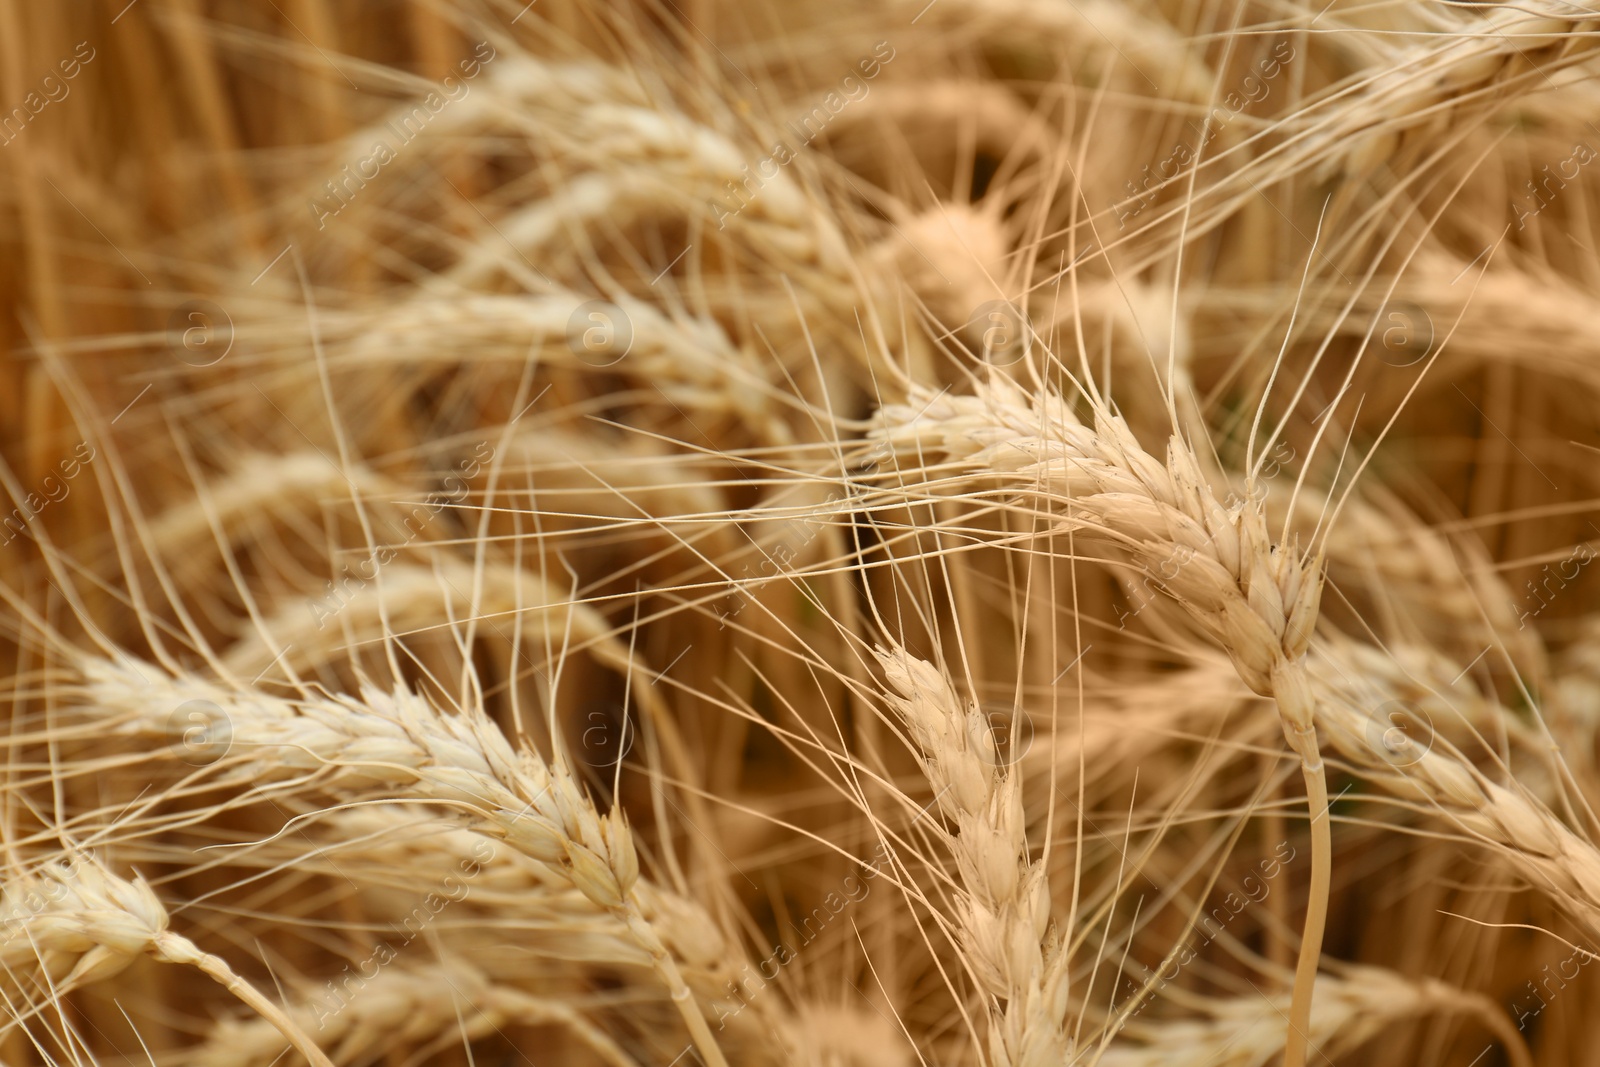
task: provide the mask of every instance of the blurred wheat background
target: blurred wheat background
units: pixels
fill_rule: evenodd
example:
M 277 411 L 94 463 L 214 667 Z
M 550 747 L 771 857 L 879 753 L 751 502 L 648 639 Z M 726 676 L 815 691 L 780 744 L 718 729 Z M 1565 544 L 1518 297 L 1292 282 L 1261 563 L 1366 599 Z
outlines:
M 6 678 L 0 1058 L 5 1064 L 366 1065 L 1555 1065 L 1600 1060 L 1600 626 L 1592 547 L 1600 536 L 1600 110 L 1593 5 L 1425 0 L 808 0 L 369 0 L 0 0 L 0 647 Z

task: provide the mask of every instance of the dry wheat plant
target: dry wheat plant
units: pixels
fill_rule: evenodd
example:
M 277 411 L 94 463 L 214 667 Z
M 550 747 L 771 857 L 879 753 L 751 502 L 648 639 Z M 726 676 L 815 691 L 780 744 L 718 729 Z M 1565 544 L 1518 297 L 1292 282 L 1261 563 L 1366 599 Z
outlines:
M 0 1064 L 228 1067 L 605 1064 L 614 1067 L 1043 1067 L 1600 1064 L 1600 567 L 1600 13 L 1590 0 L 0 0 L 0 636 L 6 729 L 0 804 Z

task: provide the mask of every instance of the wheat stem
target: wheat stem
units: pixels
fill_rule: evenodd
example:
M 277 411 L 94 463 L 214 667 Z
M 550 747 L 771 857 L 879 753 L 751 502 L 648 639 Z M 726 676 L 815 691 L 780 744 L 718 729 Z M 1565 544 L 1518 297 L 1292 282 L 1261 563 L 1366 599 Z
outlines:
M 1307 913 L 1296 967 L 1284 1063 L 1286 1067 L 1305 1067 L 1311 1022 L 1313 986 L 1316 980 L 1328 909 L 1332 852 L 1328 795 L 1324 768 L 1319 759 L 1315 767 L 1303 764 L 1302 768 L 1312 815 L 1310 827 L 1312 847 L 1311 886 L 1309 891 Z
M 171 962 L 193 965 L 216 981 L 242 1002 L 268 1021 L 315 1067 L 334 1067 L 332 1062 L 289 1017 L 286 1013 L 247 981 L 233 971 L 225 961 L 213 954 L 203 952 L 186 938 L 165 931 L 155 942 L 156 954 Z
M 636 901 L 630 900 L 613 910 L 615 915 L 624 923 L 638 942 L 651 956 L 676 1008 L 687 1026 L 696 1047 L 709 1067 L 729 1067 L 702 1013 L 696 1003 L 674 960 L 653 927 L 643 916 Z

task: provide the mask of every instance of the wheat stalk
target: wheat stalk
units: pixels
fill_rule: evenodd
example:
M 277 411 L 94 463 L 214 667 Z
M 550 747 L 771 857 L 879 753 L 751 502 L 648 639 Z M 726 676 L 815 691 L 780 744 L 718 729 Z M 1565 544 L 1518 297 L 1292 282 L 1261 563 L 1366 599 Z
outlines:
M 1460 108 L 1502 105 L 1507 94 L 1544 88 L 1553 59 L 1565 64 L 1578 61 L 1593 45 L 1594 12 L 1578 5 L 1556 2 L 1536 6 L 1493 6 L 1479 17 L 1457 18 L 1449 8 L 1428 8 L 1429 15 L 1440 23 L 1439 32 L 1403 48 L 1385 50 L 1380 71 L 1364 75 L 1329 100 L 1327 117 L 1317 117 L 1314 136 L 1303 147 L 1314 155 L 1322 156 L 1321 177 L 1335 169 L 1364 174 L 1394 154 L 1404 133 L 1423 127 L 1444 131 L 1461 126 Z M 1318 111 L 1314 106 L 1301 113 L 1299 123 Z
M 326 326 L 329 367 L 332 371 L 369 376 L 374 367 L 458 363 L 469 350 L 473 364 L 502 364 L 518 369 L 532 358 L 580 374 L 593 374 L 596 364 L 587 360 L 582 334 L 572 333 L 573 316 L 584 304 L 602 298 L 570 291 L 550 291 L 523 295 L 467 293 L 418 296 L 392 306 L 379 306 L 333 317 Z M 685 314 L 663 312 L 648 302 L 621 294 L 608 294 L 603 300 L 615 309 L 614 335 L 592 356 L 615 372 L 651 383 L 669 403 L 748 420 L 767 442 L 789 441 L 791 435 L 773 410 L 768 380 L 714 321 Z
M 141 875 L 129 881 L 115 875 L 90 853 L 74 850 L 7 882 L 1 904 L 8 928 L 0 947 L 0 961 L 9 972 L 36 959 L 48 975 L 70 964 L 60 987 L 52 985 L 53 992 L 114 977 L 145 953 L 162 962 L 193 966 L 212 978 L 258 1014 L 316 1067 L 334 1067 L 330 1061 L 292 1019 L 216 956 L 202 951 L 186 938 L 169 930 L 169 914 Z
M 561 761 L 549 766 L 527 747 L 517 751 L 480 711 L 445 717 L 404 688 L 387 693 L 368 686 L 360 698 L 285 700 L 171 675 L 122 655 L 119 659 L 89 659 L 80 663 L 84 702 L 125 718 L 125 730 L 166 732 L 175 728 L 165 712 L 186 704 L 219 721 L 207 727 L 207 736 L 226 736 L 252 757 L 239 771 L 253 776 L 275 766 L 309 772 L 337 768 L 342 777 L 396 788 L 462 809 L 474 830 L 504 842 L 565 876 L 592 901 L 612 914 L 648 955 L 704 1057 L 716 1067 L 727 1067 L 704 1017 L 655 926 L 644 915 L 638 897 L 639 868 L 633 840 L 619 808 L 600 816 Z
M 1331 854 L 1325 774 L 1316 741 L 1313 697 L 1304 664 L 1321 593 L 1320 559 L 1304 561 L 1295 547 L 1272 544 L 1261 508 L 1246 501 L 1229 510 L 1214 496 L 1189 448 L 1176 436 L 1169 445 L 1165 464 L 1150 457 L 1120 419 L 1100 407 L 1094 430 L 1080 424 L 1060 397 L 1041 394 L 1035 403 L 997 374 L 973 396 L 950 396 L 912 386 L 906 404 L 885 406 L 877 415 L 874 435 L 900 456 L 915 457 L 928 450 L 1039 482 L 1049 496 L 1069 503 L 1069 524 L 1109 536 L 1154 574 L 1159 566 L 1164 586 L 1226 649 L 1247 686 L 1277 702 L 1287 742 L 1300 758 L 1313 817 L 1313 885 L 1296 977 L 1286 1056 L 1286 1067 L 1304 1067 L 1304 1034 L 1325 919 Z M 1180 546 L 1191 554 L 1169 579 L 1163 565 Z
M 1189 465 L 1179 454 L 1174 475 L 1137 448 L 1115 418 L 1103 414 L 1094 432 L 1081 425 L 1058 398 L 1046 396 L 1032 409 L 1016 387 L 1001 382 L 973 396 L 938 396 L 920 405 L 888 406 L 880 413 L 878 434 L 901 456 L 919 461 L 926 451 L 946 456 L 962 469 L 979 468 L 1015 483 L 1041 487 L 1049 507 L 1071 506 L 1065 521 L 1099 532 L 1146 561 L 1170 561 L 1172 545 L 1187 545 L 1196 555 L 1172 576 L 1158 572 L 1166 590 L 1192 613 L 1210 611 L 1223 618 L 1203 622 L 1227 649 L 1246 684 L 1267 696 L 1281 679 L 1291 683 L 1290 746 L 1322 727 L 1329 743 L 1387 790 L 1434 807 L 1459 826 L 1514 858 L 1523 872 L 1535 874 L 1586 928 L 1600 931 L 1600 853 L 1518 786 L 1495 783 L 1456 755 L 1395 734 L 1339 682 L 1332 684 L 1307 668 L 1303 604 L 1286 610 L 1267 598 L 1269 618 L 1282 621 L 1284 641 L 1294 641 L 1302 651 L 1291 676 L 1280 666 L 1262 670 L 1275 654 L 1271 626 L 1239 622 L 1259 599 L 1238 588 L 1228 566 L 1256 536 L 1249 533 L 1260 512 L 1226 511 L 1202 490 L 1187 510 L 1179 507 L 1194 482 L 1180 473 Z M 1251 588 L 1262 585 L 1255 573 L 1272 579 L 1275 566 L 1256 557 Z M 1218 519 L 1207 530 L 1196 516 L 1208 510 Z M 1230 530 L 1229 518 L 1256 515 Z M 1327 822 L 1325 795 L 1317 819 Z M 932 475 L 938 467 L 907 466 Z M 1292 558 L 1295 554 L 1271 550 L 1269 556 Z
M 977 0 L 955 0 L 932 10 L 948 30 L 963 30 L 963 40 L 1005 40 L 1029 43 L 1070 44 L 1076 51 L 1097 52 L 1108 44 L 1119 57 L 1132 66 L 1140 79 L 1158 78 L 1157 93 L 1159 97 L 1183 99 L 1198 103 L 1210 102 L 1215 76 L 1176 29 L 1154 10 L 1147 14 L 1137 6 L 1099 0 L 1063 6 L 1043 0 L 1006 0 L 1002 3 L 982 3 Z M 922 9 L 909 2 L 900 6 L 914 16 Z
M 354 1062 L 383 1050 L 439 1035 L 459 1027 L 463 1041 L 493 1032 L 506 1025 L 560 1026 L 613 1067 L 637 1067 L 637 1061 L 575 1009 L 555 999 L 532 995 L 495 982 L 458 958 L 439 963 L 389 966 L 364 983 L 347 1002 L 319 1003 L 313 998 L 291 1009 L 289 1015 L 302 1030 L 314 1030 L 333 1050 L 331 1058 L 340 1063 Z M 278 1031 L 259 1022 L 224 1019 L 215 1025 L 203 1043 L 185 1052 L 181 1061 L 198 1067 L 267 1067 L 280 1061 L 284 1050 Z
M 1064 1029 L 1068 994 L 1065 945 L 1046 937 L 1050 919 L 1050 894 L 1045 868 L 1030 861 L 1019 771 L 1003 771 L 988 720 L 959 696 L 937 667 L 894 646 L 872 650 L 891 690 L 885 696 L 922 754 L 923 767 L 941 811 L 956 829 L 944 837 L 955 858 L 965 895 L 955 911 L 958 939 L 974 978 L 987 993 L 1005 1004 L 1001 1017 L 991 1022 L 990 1049 L 995 1064 L 1031 1067 L 1064 1062 L 1073 1046 Z
M 365 890 L 363 899 L 374 915 L 395 921 L 413 909 L 420 894 L 416 873 L 423 870 L 472 871 L 465 896 L 434 922 L 452 925 L 451 944 L 483 938 L 485 923 L 521 930 L 520 949 L 555 959 L 651 967 L 651 960 L 613 915 L 574 887 L 571 879 L 521 852 L 499 847 L 485 858 L 483 835 L 447 822 L 420 817 L 412 807 L 379 803 L 366 803 L 321 814 L 308 832 L 316 846 L 307 854 L 302 840 L 268 839 L 231 851 L 229 865 L 273 869 L 292 864 L 295 870 L 357 880 Z M 709 1001 L 721 995 L 733 977 L 736 951 L 693 902 L 641 880 L 633 889 L 642 914 L 656 928 L 697 994 Z M 185 853 L 126 839 L 118 847 L 131 850 L 142 845 L 152 860 L 170 862 Z M 475 958 L 476 966 L 492 976 L 501 977 L 492 953 Z M 765 1004 L 756 1001 L 754 1015 L 766 1013 Z
M 1340 978 L 1325 973 L 1317 977 L 1316 1009 L 1310 1018 L 1309 1043 L 1325 1059 L 1356 1048 L 1403 1021 L 1441 1014 L 1462 1014 L 1479 1020 L 1494 1034 L 1516 1067 L 1530 1067 L 1532 1060 L 1524 1039 L 1494 1001 L 1432 979 L 1412 979 L 1376 967 L 1348 967 Z M 1125 1031 L 1143 1043 L 1142 1047 L 1116 1043 L 1088 1061 L 1098 1067 L 1265 1067 L 1280 1048 L 1281 1021 L 1289 1006 L 1283 998 L 1251 994 L 1232 999 L 1207 999 L 1201 1002 L 1206 1018 L 1130 1024 Z

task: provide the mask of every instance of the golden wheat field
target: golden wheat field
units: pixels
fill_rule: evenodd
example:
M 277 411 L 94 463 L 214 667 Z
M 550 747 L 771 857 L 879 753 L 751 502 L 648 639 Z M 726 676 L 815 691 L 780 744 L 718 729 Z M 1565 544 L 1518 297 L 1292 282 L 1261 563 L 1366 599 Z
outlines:
M 610 1065 L 614 1067 L 1527 1067 L 1600 1061 L 1600 570 L 1600 17 L 1590 0 L 0 0 L 0 688 L 6 730 L 0 802 L 0 1064 L 189 1067 Z

